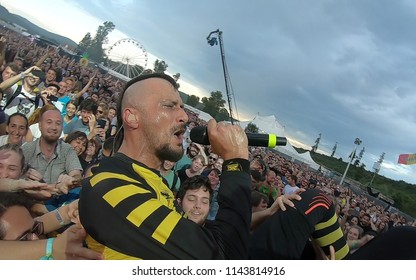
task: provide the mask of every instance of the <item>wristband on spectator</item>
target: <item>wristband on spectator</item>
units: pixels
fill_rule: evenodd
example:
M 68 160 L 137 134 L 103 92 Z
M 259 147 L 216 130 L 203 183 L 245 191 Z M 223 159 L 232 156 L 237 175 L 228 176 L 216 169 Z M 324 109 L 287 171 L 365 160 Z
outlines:
M 21 73 L 20 74 L 20 78 L 21 80 L 25 78 L 26 76 L 27 75 L 23 72 Z
M 65 223 L 65 222 L 59 211 L 59 208 L 58 208 L 54 210 L 53 211 L 57 220 L 61 226 L 64 226 L 68 224 L 69 223 Z
M 45 256 L 41 257 L 40 260 L 54 260 L 53 255 L 52 257 L 53 245 L 55 238 L 50 238 L 47 240 L 46 247 L 46 252 Z

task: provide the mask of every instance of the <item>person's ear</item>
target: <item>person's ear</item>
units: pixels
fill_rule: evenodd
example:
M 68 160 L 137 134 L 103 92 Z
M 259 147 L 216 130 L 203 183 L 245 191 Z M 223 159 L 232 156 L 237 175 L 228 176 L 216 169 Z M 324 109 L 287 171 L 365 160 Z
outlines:
M 124 112 L 124 119 L 127 125 L 134 128 L 137 128 L 139 119 L 134 109 L 126 109 Z

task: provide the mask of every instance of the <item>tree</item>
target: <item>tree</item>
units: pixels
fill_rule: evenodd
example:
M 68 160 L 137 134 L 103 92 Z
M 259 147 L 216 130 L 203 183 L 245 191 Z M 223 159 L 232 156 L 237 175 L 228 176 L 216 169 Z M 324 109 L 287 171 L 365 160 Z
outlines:
M 200 98 L 194 95 L 190 95 L 187 100 L 186 103 L 187 104 L 193 107 L 195 107 L 199 104 L 200 100 Z
M 163 73 L 167 70 L 168 66 L 168 65 L 165 61 L 161 60 L 161 61 L 157 59 L 154 63 L 154 72 L 157 73 Z
M 88 32 L 81 41 L 80 41 L 78 45 L 78 49 L 83 53 L 87 52 L 87 51 L 90 47 L 92 43 L 92 40 L 91 33 Z
M 202 98 L 202 102 L 204 106 L 204 111 L 214 117 L 217 121 L 225 119 L 221 119 L 223 116 L 228 115 L 228 111 L 226 111 L 225 106 L 226 102 L 223 98 L 222 93 L 219 91 L 213 91 L 215 92 L 211 92 L 211 96 L 209 98 L 205 97 Z M 226 112 L 223 111 L 225 110 Z
M 177 73 L 173 75 L 173 79 L 174 78 L 176 82 L 178 81 L 180 77 L 180 73 Z
M 259 129 L 256 124 L 255 124 L 251 122 L 246 126 L 245 131 L 247 133 L 258 133 L 259 131 Z
M 102 26 L 101 24 L 97 29 L 94 39 L 91 38 L 91 34 L 87 33 L 84 37 L 79 44 L 81 45 L 81 49 L 88 53 L 89 58 L 96 62 L 102 62 L 106 60 L 106 55 L 103 48 L 103 44 L 108 43 L 108 37 L 109 33 L 115 29 L 115 25 L 110 21 L 105 21 Z

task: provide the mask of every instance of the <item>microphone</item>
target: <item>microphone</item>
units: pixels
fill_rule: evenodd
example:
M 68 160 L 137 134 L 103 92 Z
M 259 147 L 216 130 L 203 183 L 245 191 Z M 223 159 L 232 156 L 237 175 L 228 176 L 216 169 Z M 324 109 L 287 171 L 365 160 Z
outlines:
M 284 137 L 279 137 L 274 134 L 266 134 L 250 133 L 246 133 L 248 140 L 248 146 L 257 146 L 264 147 L 273 148 L 277 146 L 285 146 L 287 143 L 287 139 Z M 190 139 L 194 142 L 204 145 L 210 145 L 208 134 L 207 127 L 203 126 L 195 126 L 190 132 Z

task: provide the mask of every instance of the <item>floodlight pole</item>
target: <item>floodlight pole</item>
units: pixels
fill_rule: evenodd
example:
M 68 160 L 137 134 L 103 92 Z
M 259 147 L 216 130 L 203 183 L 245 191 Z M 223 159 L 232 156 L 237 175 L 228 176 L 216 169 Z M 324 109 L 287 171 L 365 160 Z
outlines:
M 223 44 L 222 33 L 223 32 L 218 29 L 214 31 L 213 31 L 207 36 L 207 40 L 210 45 L 213 46 L 213 44 L 211 40 L 211 36 L 216 33 L 218 36 L 219 43 L 223 69 L 224 78 L 225 82 L 225 86 L 228 104 L 229 106 L 230 120 L 233 125 L 234 123 L 233 113 L 232 111 L 231 98 L 230 94 L 228 77 L 226 67 L 224 49 Z
M 354 142 L 355 145 L 353 150 L 351 154 L 351 158 L 347 166 L 340 182 L 341 187 L 342 186 L 347 173 L 350 165 L 353 160 L 355 157 L 355 153 L 357 148 L 361 143 L 362 141 L 358 138 L 356 138 Z

